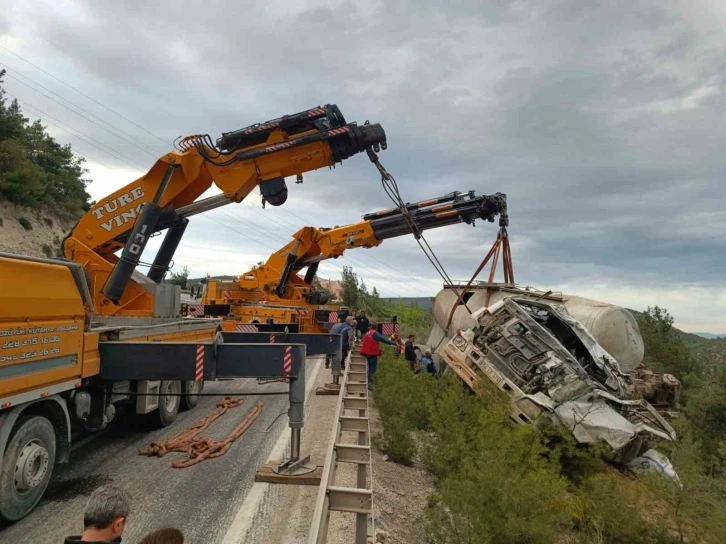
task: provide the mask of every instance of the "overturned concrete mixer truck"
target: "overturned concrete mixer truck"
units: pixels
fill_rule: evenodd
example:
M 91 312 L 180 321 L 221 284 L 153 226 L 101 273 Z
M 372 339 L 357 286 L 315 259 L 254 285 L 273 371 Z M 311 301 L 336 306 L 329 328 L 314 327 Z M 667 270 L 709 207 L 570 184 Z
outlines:
M 454 372 L 474 391 L 478 391 L 481 378 L 485 377 L 510 397 L 513 419 L 520 423 L 534 423 L 547 419 L 568 428 L 579 443 L 606 442 L 612 448 L 614 461 L 623 464 L 641 463 L 658 455 L 650 446 L 660 440 L 675 441 L 676 433 L 666 419 L 677 407 L 681 384 L 672 375 L 657 375 L 643 368 L 644 347 L 637 322 L 631 313 L 623 308 L 583 298 L 497 284 L 480 284 L 471 287 L 457 304 L 464 285 L 455 285 L 441 290 L 434 302 L 435 323 L 427 345 L 436 351 L 439 365 Z

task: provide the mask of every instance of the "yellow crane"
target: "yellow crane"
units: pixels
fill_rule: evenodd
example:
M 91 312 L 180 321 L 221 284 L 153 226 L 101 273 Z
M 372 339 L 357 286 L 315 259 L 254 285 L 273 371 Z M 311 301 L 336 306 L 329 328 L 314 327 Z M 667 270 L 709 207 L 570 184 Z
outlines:
M 477 196 L 473 191 L 462 193 L 457 191 L 441 197 L 426 200 L 407 205 L 405 210 L 391 209 L 365 215 L 360 222 L 329 228 L 304 227 L 294 234 L 291 241 L 269 257 L 266 262 L 241 275 L 234 281 L 220 281 L 208 280 L 201 299 L 203 315 L 223 317 L 224 330 L 236 330 L 239 324 L 255 321 L 290 324 L 303 332 L 319 333 L 329 331 L 331 324 L 330 314 L 338 315 L 339 306 L 329 306 L 326 294 L 315 290 L 314 282 L 320 262 L 340 257 L 347 249 L 376 247 L 385 240 L 459 223 L 473 224 L 479 218 L 493 223 L 495 216 L 506 212 L 506 196 L 501 193 Z
M 161 282 L 192 215 L 243 199 L 257 186 L 268 203 L 281 206 L 287 198 L 286 177 L 302 180 L 303 173 L 338 163 L 364 150 L 386 148 L 385 134 L 380 125 L 347 123 L 336 105 L 326 105 L 224 134 L 214 143 L 207 134 L 182 138 L 176 149 L 160 158 L 145 175 L 97 202 L 78 222 L 62 243 L 65 259 L 41 259 L 0 253 L 0 400 L 0 517 L 13 521 L 27 515 L 42 497 L 56 463 L 69 460 L 72 430 L 92 431 L 102 429 L 115 417 L 117 405 L 128 404 L 136 414 L 152 414 L 162 426 L 172 423 L 182 402 L 189 408 L 195 406 L 204 381 L 221 377 L 286 377 L 290 382 L 290 423 L 293 433 L 291 456 L 279 469 L 298 466 L 304 381 L 305 338 L 299 337 L 295 344 L 251 346 L 226 342 L 219 321 L 181 319 L 179 287 Z M 147 276 L 136 270 L 150 235 L 168 229 Z M 199 201 L 195 200 L 214 184 L 223 194 Z M 241 366 L 238 361 L 253 359 L 254 365 Z

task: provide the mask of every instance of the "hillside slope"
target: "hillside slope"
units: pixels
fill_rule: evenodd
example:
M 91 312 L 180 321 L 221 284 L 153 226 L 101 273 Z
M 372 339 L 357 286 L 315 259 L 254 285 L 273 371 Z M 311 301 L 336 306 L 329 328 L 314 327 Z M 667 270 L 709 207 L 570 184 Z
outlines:
M 60 245 L 64 237 L 73 227 L 77 218 L 47 207 L 30 208 L 13 204 L 6 201 L 0 200 L 0 251 L 39 257 L 55 257 L 60 256 Z

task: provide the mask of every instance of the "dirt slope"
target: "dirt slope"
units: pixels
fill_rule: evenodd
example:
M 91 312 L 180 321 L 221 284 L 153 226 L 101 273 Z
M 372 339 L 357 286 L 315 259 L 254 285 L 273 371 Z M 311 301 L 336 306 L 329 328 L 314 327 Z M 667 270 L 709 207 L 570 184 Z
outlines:
M 17 206 L 6 201 L 0 200 L 0 251 L 40 257 L 59 256 L 60 246 L 62 240 L 74 225 L 77 219 L 50 208 L 30 208 Z M 21 220 L 26 226 L 21 225 Z

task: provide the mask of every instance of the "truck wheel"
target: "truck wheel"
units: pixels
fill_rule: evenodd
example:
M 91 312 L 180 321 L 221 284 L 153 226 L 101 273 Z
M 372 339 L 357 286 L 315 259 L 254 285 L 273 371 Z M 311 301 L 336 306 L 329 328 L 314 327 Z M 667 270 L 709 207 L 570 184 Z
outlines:
M 204 381 L 186 381 L 184 384 L 184 392 L 187 396 L 182 397 L 182 405 L 184 409 L 190 410 L 197 406 L 200 398 L 199 395 L 203 390 L 204 386 Z
M 44 493 L 50 480 L 55 460 L 56 450 L 56 435 L 53 426 L 49 420 L 41 416 L 29 415 L 18 420 L 4 455 L 0 480 L 0 517 L 7 521 L 16 521 L 27 515 L 39 501 Z
M 159 404 L 158 409 L 154 412 L 155 416 L 155 421 L 160 427 L 165 427 L 171 424 L 176 418 L 179 410 L 180 404 L 181 383 L 180 381 L 161 381 L 159 392 Z

